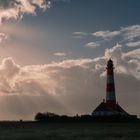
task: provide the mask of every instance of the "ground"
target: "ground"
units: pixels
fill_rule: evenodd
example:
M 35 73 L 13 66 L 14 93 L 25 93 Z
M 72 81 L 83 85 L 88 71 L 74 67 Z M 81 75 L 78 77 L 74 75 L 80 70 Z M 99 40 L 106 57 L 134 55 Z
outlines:
M 49 123 L 25 122 L 1 122 L 0 125 L 0 140 L 139 140 L 140 138 L 140 123 Z

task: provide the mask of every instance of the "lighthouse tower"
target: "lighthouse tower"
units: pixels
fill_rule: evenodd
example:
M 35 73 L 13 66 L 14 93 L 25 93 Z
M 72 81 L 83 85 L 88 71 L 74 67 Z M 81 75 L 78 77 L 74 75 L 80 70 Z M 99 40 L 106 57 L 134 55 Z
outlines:
M 92 113 L 93 116 L 104 116 L 119 115 L 128 116 L 129 114 L 125 111 L 122 108 L 116 101 L 115 89 L 114 74 L 114 65 L 112 60 L 110 58 L 107 63 L 107 68 L 106 66 L 107 73 L 106 71 L 107 75 L 106 73 L 107 80 L 106 85 L 106 100 L 103 100 Z
M 110 59 L 107 63 L 107 69 L 106 67 L 107 71 L 107 78 L 106 93 L 106 103 L 114 105 L 115 103 L 116 105 L 116 99 L 115 90 L 114 75 L 114 71 L 113 73 L 114 68 L 113 61 Z

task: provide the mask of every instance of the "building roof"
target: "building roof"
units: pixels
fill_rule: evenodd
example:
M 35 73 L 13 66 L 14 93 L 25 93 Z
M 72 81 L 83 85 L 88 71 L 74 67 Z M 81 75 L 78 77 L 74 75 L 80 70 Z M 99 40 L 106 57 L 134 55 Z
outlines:
M 120 107 L 121 106 L 115 103 L 116 104 L 114 104 L 106 102 L 102 102 L 101 105 L 100 103 L 98 107 L 97 105 L 97 108 L 92 112 L 103 111 L 115 112 L 122 113 L 128 113 Z

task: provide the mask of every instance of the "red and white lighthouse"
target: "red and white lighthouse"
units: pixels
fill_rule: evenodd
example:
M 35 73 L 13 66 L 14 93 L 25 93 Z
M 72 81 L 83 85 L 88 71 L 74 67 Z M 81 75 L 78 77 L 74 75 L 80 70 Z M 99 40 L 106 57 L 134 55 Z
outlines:
M 107 78 L 106 93 L 106 103 L 115 104 L 116 104 L 116 99 L 115 90 L 114 75 L 113 69 L 114 69 L 113 61 L 110 59 L 107 63 L 107 69 L 106 67 L 107 71 Z
M 119 115 L 128 116 L 129 114 L 125 111 L 122 108 L 116 101 L 115 89 L 114 74 L 114 65 L 112 60 L 110 58 L 107 63 L 107 67 L 106 68 L 107 72 L 107 76 L 106 91 L 106 101 L 104 100 L 97 107 L 92 113 L 93 116 L 104 116 Z

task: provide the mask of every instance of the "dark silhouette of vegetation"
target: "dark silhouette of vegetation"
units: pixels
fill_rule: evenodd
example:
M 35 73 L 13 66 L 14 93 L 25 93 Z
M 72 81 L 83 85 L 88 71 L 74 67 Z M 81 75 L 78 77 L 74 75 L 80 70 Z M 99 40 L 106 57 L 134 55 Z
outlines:
M 79 115 L 74 116 L 60 115 L 53 113 L 48 112 L 46 113 L 40 113 L 40 112 L 35 115 L 35 120 L 41 122 L 137 122 L 140 120 L 136 118 L 138 117 L 132 115 L 124 116 L 120 115 L 104 116 L 97 116 L 87 115 L 83 115 L 79 116 Z

